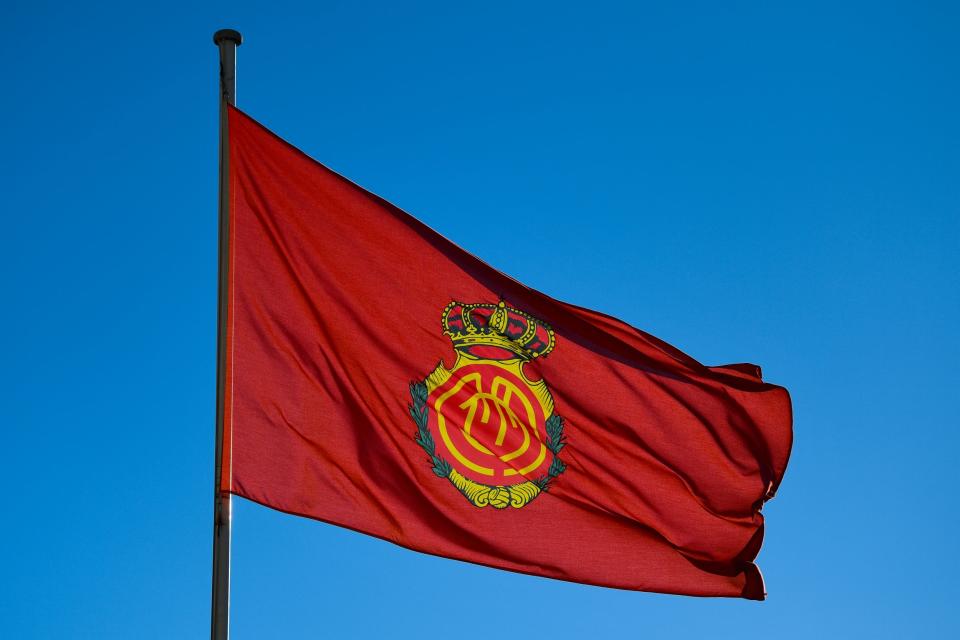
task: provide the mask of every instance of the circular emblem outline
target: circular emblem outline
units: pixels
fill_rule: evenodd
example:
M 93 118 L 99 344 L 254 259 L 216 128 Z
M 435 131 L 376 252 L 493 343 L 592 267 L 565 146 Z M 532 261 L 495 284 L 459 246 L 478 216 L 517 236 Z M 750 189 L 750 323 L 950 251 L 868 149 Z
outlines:
M 542 402 L 535 393 L 532 384 L 514 367 L 500 363 L 461 360 L 446 381 L 432 388 L 428 396 L 429 426 L 440 452 L 452 456 L 463 475 L 477 482 L 488 483 L 496 479 L 506 485 L 519 483 L 526 476 L 548 465 L 545 437 L 545 422 L 550 403 Z

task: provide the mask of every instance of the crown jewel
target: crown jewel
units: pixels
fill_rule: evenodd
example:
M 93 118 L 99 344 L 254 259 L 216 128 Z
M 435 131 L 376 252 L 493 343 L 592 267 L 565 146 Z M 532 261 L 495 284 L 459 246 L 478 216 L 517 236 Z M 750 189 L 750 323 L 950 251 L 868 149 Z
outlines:
M 444 333 L 451 336 L 454 347 L 460 352 L 474 357 L 500 361 L 517 359 L 530 360 L 548 355 L 555 346 L 554 332 L 548 325 L 528 314 L 508 306 L 502 300 L 497 304 L 481 303 L 469 304 L 453 301 L 443 310 L 442 321 Z

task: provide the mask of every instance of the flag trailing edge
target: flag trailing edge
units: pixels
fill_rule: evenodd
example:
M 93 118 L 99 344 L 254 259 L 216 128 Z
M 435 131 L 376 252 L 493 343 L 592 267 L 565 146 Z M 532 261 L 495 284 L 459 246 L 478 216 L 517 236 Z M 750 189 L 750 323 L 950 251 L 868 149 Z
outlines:
M 764 382 L 756 365 L 706 367 L 664 342 L 605 314 L 554 300 L 494 270 L 399 209 L 312 160 L 237 109 L 229 107 L 230 198 L 227 353 L 222 485 L 229 492 L 273 508 L 342 526 L 422 552 L 512 571 L 595 585 L 690 595 L 765 598 L 765 586 L 754 560 L 763 540 L 762 506 L 782 481 L 793 440 L 790 399 L 784 388 Z M 514 236 L 528 231 L 505 226 L 499 232 Z

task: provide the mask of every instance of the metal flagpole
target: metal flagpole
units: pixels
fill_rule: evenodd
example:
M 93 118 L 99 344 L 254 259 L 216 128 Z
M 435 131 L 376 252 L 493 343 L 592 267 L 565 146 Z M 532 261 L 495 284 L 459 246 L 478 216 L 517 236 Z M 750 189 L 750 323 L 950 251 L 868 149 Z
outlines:
M 229 178 L 228 165 L 229 159 L 227 105 L 235 105 L 236 83 L 236 50 L 242 41 L 241 33 L 226 28 L 216 32 L 213 37 L 214 44 L 218 45 L 220 58 L 220 129 L 219 152 L 219 257 L 216 411 L 213 548 L 211 623 L 211 640 L 227 640 L 229 632 L 230 549 L 231 527 L 231 496 L 221 486 L 224 421 L 224 399 L 226 372 L 227 287 L 229 248 Z

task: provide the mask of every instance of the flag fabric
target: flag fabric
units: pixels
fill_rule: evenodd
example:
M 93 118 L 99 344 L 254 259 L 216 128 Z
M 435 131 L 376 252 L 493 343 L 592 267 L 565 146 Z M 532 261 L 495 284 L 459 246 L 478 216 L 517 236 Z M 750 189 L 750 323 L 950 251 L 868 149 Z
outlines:
M 791 402 L 785 389 L 762 381 L 758 366 L 706 367 L 675 348 L 606 314 L 557 301 L 504 275 L 397 208 L 307 157 L 240 111 L 229 108 L 229 254 L 225 413 L 222 489 L 269 507 L 359 531 L 421 552 L 534 575 L 617 588 L 694 595 L 763 599 L 766 590 L 755 560 L 765 531 L 760 508 L 782 481 L 792 442 Z M 493 213 L 475 221 L 479 233 L 526 248 L 536 232 L 536 222 Z

